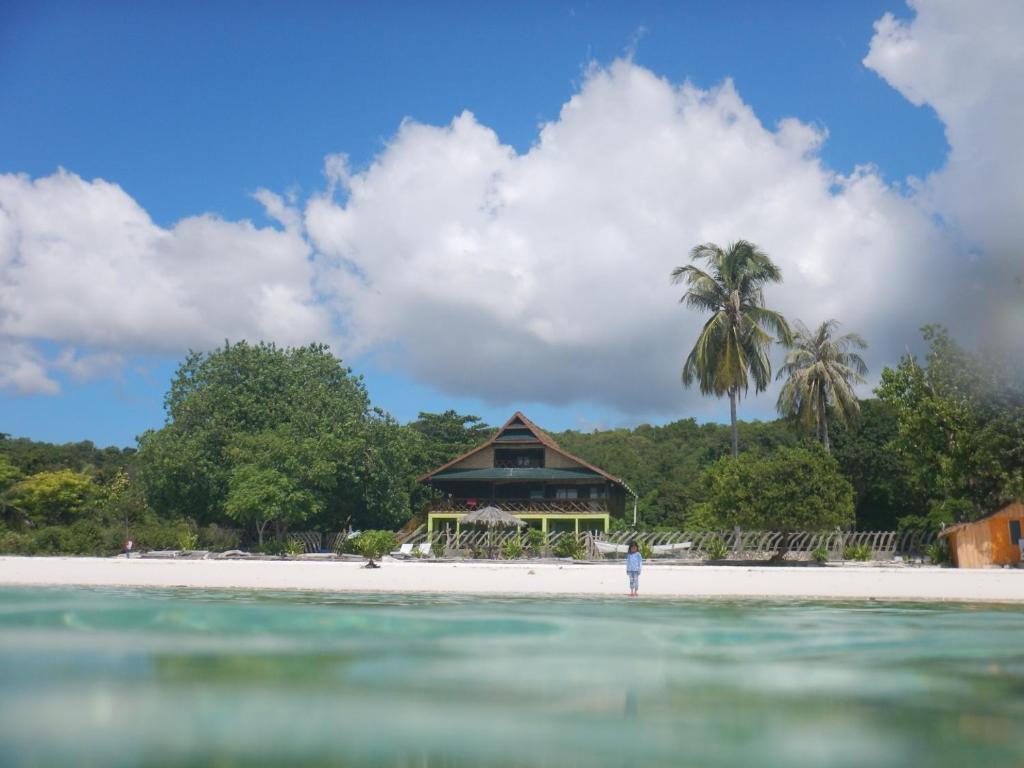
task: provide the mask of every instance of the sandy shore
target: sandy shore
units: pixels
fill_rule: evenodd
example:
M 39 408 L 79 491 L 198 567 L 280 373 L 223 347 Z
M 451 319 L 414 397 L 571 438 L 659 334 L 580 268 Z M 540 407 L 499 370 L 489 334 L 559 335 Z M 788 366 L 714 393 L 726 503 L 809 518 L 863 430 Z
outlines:
M 187 587 L 193 588 L 295 590 L 338 592 L 402 592 L 545 595 L 625 595 L 627 582 L 623 564 L 521 563 L 462 562 L 454 563 L 403 562 L 386 559 L 380 569 L 369 570 L 351 562 L 243 561 L 0 557 L 0 585 Z M 960 570 L 925 567 L 833 567 L 683 566 L 647 564 L 641 577 L 641 595 L 651 597 L 713 597 L 929 600 L 1024 603 L 1024 570 Z

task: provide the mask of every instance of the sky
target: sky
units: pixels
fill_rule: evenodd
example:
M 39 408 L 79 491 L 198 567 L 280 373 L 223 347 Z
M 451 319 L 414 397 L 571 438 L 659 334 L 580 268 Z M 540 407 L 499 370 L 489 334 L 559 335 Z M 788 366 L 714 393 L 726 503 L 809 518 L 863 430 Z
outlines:
M 1024 121 L 1024 3 L 1012 0 L 882 2 L 362 3 L 15 2 L 0 3 L 0 431 L 41 440 L 127 446 L 164 422 L 162 398 L 183 355 L 244 339 L 290 345 L 323 342 L 365 379 L 372 401 L 402 421 L 451 408 L 500 424 L 517 408 L 549 430 L 610 428 L 679 419 L 727 421 L 728 404 L 683 388 L 678 375 L 703 319 L 680 305 L 668 275 L 697 243 L 753 240 L 782 267 L 784 282 L 767 290 L 766 305 L 813 326 L 831 317 L 868 339 L 866 397 L 883 368 L 920 347 L 920 326 L 941 321 L 967 344 L 990 343 L 1019 355 L 1024 337 L 1024 162 L 1019 127 Z M 777 387 L 741 402 L 742 418 L 773 418 Z

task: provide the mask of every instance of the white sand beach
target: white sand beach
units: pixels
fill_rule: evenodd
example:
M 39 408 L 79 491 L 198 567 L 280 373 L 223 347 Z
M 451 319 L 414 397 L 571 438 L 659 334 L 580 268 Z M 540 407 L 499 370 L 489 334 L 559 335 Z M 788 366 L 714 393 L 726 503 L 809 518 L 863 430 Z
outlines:
M 366 569 L 356 562 L 180 560 L 56 557 L 0 557 L 0 586 L 120 586 L 327 591 L 332 592 L 396 592 L 528 595 L 626 595 L 627 581 L 622 563 L 543 563 L 383 561 L 381 569 Z M 646 564 L 640 582 L 642 597 L 802 598 L 836 599 L 933 600 L 1024 603 L 1024 569 L 955 570 L 932 567 L 864 566 L 794 567 L 675 565 Z

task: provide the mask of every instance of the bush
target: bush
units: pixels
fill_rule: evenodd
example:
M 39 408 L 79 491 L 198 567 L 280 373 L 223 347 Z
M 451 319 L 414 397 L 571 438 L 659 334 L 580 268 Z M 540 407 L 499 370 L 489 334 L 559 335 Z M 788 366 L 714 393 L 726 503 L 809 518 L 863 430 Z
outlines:
M 585 559 L 585 549 L 582 543 L 574 534 L 566 533 L 561 536 L 555 545 L 554 550 L 555 555 L 559 557 L 569 557 L 573 559 Z
M 305 545 L 297 539 L 290 538 L 285 541 L 284 545 L 285 553 L 291 556 L 303 555 L 305 551 Z
M 190 526 L 187 529 L 180 532 L 177 541 L 177 547 L 181 550 L 191 551 L 197 548 L 199 539 L 198 535 Z
M 846 560 L 861 561 L 868 561 L 872 559 L 873 552 L 871 546 L 865 543 L 855 545 L 848 545 L 843 548 L 843 558 Z
M 933 564 L 940 565 L 948 564 L 951 560 L 950 551 L 945 541 L 940 541 L 930 544 L 927 548 L 926 553 L 929 559 Z
M 836 527 L 848 527 L 854 523 L 854 491 L 849 481 L 842 475 L 835 459 L 819 448 L 778 448 L 770 454 L 745 453 L 736 458 L 725 456 L 707 469 L 702 477 L 707 511 L 719 525 L 730 528 L 737 526 L 750 530 L 830 530 Z
M 518 559 L 523 556 L 525 548 L 521 540 L 517 538 L 513 538 L 506 541 L 501 548 L 501 554 L 502 558 L 510 560 Z
M 829 559 L 829 552 L 825 547 L 819 546 L 811 552 L 811 560 L 820 564 L 826 563 Z
M 361 533 L 355 541 L 358 552 L 369 560 L 380 558 L 397 548 L 397 536 L 391 531 L 368 530 Z
M 235 529 L 223 527 L 214 524 L 199 529 L 198 534 L 199 544 L 204 548 L 213 551 L 221 552 L 238 548 L 241 540 L 240 532 Z
M 445 544 L 439 538 L 431 543 L 431 554 L 436 560 L 444 557 L 446 553 Z
M 651 546 L 645 541 L 642 540 L 637 542 L 639 552 L 644 560 L 652 559 L 653 555 L 653 550 Z
M 712 560 L 723 560 L 729 552 L 729 548 L 721 538 L 716 536 L 709 541 L 705 547 L 707 559 Z
M 261 554 L 271 556 L 285 556 L 288 552 L 286 541 L 275 539 L 266 539 L 263 544 L 257 547 L 257 551 Z
M 12 531 L 0 532 L 0 554 L 27 555 L 32 553 L 32 538 L 31 534 Z
M 546 536 L 543 531 L 531 528 L 526 533 L 526 546 L 528 550 L 538 556 L 541 556 L 546 545 Z

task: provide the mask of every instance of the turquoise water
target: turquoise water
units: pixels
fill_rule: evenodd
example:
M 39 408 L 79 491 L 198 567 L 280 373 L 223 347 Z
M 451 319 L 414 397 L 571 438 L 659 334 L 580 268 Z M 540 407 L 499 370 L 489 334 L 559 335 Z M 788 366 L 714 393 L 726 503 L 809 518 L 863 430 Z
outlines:
M 1024 763 L 1024 610 L 1017 608 L 858 603 L 675 601 L 348 595 L 119 589 L 0 589 L 0 765 L 433 766 L 1018 766 Z

